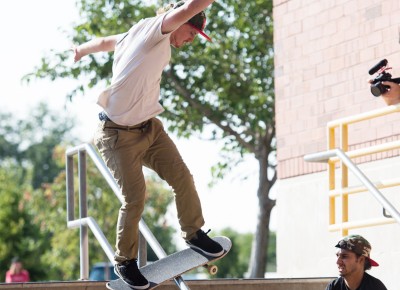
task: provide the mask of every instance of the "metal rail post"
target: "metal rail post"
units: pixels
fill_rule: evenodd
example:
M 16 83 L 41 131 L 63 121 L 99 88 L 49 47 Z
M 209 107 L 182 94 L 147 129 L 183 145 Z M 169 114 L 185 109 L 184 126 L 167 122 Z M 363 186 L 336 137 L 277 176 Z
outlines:
M 79 168 L 78 172 L 79 176 L 79 200 L 80 218 L 81 220 L 87 217 L 87 201 L 86 166 L 86 154 L 84 150 L 80 150 L 78 156 L 78 162 Z M 89 276 L 89 261 L 88 230 L 87 225 L 82 223 L 80 226 L 80 248 L 81 270 L 81 280 L 88 280 Z

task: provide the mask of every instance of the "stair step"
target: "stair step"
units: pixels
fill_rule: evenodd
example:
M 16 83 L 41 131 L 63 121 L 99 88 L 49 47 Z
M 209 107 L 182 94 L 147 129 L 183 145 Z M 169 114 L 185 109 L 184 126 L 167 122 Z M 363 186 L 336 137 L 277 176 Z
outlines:
M 325 289 L 326 285 L 335 277 L 330 278 L 293 278 L 255 279 L 220 279 L 198 280 L 186 280 L 187 285 L 193 290 L 262 290 L 316 290 Z M 15 283 L 10 284 L 0 283 L 0 289 L 8 289 L 51 290 L 106 290 L 105 281 L 73 281 L 69 282 L 45 282 Z M 159 290 L 177 290 L 178 288 L 173 281 L 169 281 L 158 287 Z

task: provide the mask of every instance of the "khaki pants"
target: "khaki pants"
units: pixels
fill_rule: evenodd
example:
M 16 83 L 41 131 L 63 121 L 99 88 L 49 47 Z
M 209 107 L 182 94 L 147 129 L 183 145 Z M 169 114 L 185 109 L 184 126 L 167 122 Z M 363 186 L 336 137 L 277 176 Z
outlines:
M 100 121 L 95 137 L 95 143 L 102 157 L 121 189 L 124 201 L 119 211 L 117 227 L 115 262 L 120 262 L 137 258 L 138 248 L 138 226 L 145 204 L 145 181 L 142 169 L 143 165 L 153 170 L 174 189 L 178 217 L 183 239 L 190 239 L 204 224 L 201 205 L 191 174 L 181 157 L 175 145 L 165 131 L 160 120 L 153 118 L 148 121 L 147 126 L 143 127 L 142 124 L 130 127 L 118 125 L 110 121 Z

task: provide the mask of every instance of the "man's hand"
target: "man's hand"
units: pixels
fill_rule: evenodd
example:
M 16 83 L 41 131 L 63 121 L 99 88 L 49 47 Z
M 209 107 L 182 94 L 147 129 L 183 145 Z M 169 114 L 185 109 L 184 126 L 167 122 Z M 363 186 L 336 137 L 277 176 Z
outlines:
M 393 82 L 384 81 L 382 84 L 390 87 L 387 92 L 386 92 L 383 94 L 382 95 L 383 100 L 385 101 L 387 105 L 394 105 L 400 103 L 400 85 Z
M 71 49 L 74 53 L 74 61 L 75 63 L 79 61 L 80 60 L 82 56 L 79 54 L 78 50 L 78 46 L 73 45 L 71 48 Z

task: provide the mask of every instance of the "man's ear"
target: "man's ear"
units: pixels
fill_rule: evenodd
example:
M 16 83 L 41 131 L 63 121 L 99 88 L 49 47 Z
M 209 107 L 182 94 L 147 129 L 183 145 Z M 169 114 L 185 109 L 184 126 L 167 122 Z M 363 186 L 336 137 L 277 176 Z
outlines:
M 364 265 L 365 263 L 366 257 L 362 255 L 358 257 L 358 263 L 359 261 L 361 265 Z

